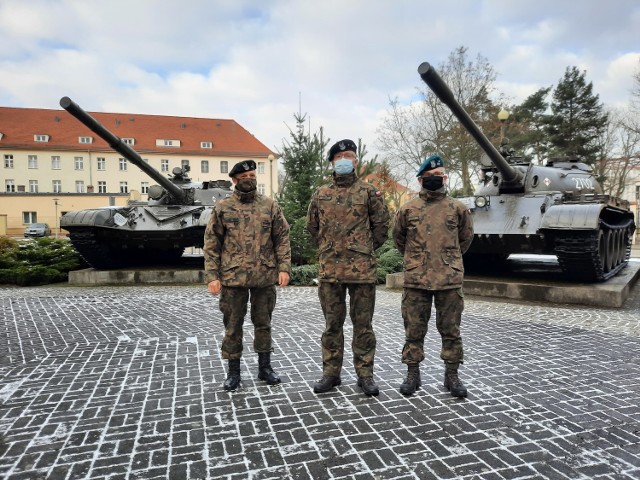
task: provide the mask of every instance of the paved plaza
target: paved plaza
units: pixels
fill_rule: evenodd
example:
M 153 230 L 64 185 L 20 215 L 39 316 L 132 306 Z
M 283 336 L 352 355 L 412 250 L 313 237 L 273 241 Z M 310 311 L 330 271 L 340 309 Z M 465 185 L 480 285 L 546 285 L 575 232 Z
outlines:
M 404 397 L 397 392 L 407 370 L 399 361 L 404 338 L 400 307 L 401 292 L 379 288 L 374 324 L 378 340 L 375 374 L 381 390 L 379 397 L 365 397 L 357 387 L 350 353 L 351 329 L 347 320 L 343 385 L 326 395 L 314 395 L 311 385 L 321 373 L 320 336 L 324 325 L 315 287 L 280 288 L 274 319 L 274 366 L 284 383 L 271 387 L 257 380 L 257 356 L 252 349 L 252 327 L 246 328 L 242 387 L 232 394 L 221 389 L 226 369 L 220 355 L 222 322 L 216 299 L 203 286 L 121 287 L 74 287 L 60 285 L 30 288 L 0 288 L 0 430 L 5 438 L 0 448 L 0 478 L 8 479 L 362 479 L 640 479 L 640 288 L 637 284 L 623 308 L 611 309 L 467 298 L 462 327 L 466 362 L 460 373 L 470 391 L 468 399 L 454 399 L 442 387 L 443 366 L 438 357 L 439 339 L 434 327 L 427 336 L 427 358 L 422 365 L 423 386 L 414 396 Z

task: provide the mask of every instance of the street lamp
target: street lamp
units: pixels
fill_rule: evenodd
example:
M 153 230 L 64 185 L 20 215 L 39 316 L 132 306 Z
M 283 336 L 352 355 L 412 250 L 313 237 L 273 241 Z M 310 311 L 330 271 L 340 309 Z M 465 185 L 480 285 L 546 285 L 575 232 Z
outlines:
M 502 145 L 505 137 L 505 123 L 506 121 L 509 117 L 509 112 L 503 108 L 502 108 L 498 114 L 498 118 L 500 122 L 500 145 Z
M 270 168 L 269 166 L 270 174 L 270 195 L 272 199 L 273 197 L 273 162 L 275 158 L 273 154 L 269 154 L 268 157 L 267 157 L 270 163 Z
M 58 198 L 54 198 L 53 201 L 54 201 L 55 209 L 55 219 L 56 235 L 56 239 L 58 239 L 59 233 L 59 228 L 58 209 L 58 203 L 59 199 Z

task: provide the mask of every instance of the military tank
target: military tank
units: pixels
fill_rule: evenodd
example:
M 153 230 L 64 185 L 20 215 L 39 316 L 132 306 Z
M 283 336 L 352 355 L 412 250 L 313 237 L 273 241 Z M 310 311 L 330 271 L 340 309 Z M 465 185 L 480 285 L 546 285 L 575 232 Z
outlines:
M 474 197 L 459 198 L 471 209 L 474 223 L 474 240 L 464 257 L 465 265 L 475 269 L 481 266 L 495 268 L 496 263 L 507 259 L 510 254 L 539 254 L 556 255 L 565 279 L 578 281 L 604 281 L 618 273 L 628 262 L 631 251 L 632 237 L 635 227 L 634 216 L 627 201 L 605 194 L 590 166 L 575 157 L 548 158 L 544 165 L 531 164 L 515 157 L 507 148 L 497 149 L 457 101 L 450 89 L 430 64 L 425 62 L 418 67 L 418 73 L 433 92 L 450 110 L 485 153 L 481 184 Z
M 68 97 L 64 97 L 59 101 L 62 107 L 110 145 L 109 146 L 138 167 L 159 184 L 150 186 L 148 192 L 149 202 L 132 201 L 125 207 L 105 207 L 68 212 L 60 218 L 60 227 L 66 230 L 71 243 L 88 264 L 97 269 L 112 269 L 130 266 L 171 264 L 179 260 L 187 247 L 202 247 L 205 229 L 216 201 L 226 197 L 231 193 L 231 181 L 219 180 L 200 182 L 192 182 L 188 175 L 188 167 L 175 167 L 170 178 L 163 175 L 148 164 L 128 145 L 108 130 Z

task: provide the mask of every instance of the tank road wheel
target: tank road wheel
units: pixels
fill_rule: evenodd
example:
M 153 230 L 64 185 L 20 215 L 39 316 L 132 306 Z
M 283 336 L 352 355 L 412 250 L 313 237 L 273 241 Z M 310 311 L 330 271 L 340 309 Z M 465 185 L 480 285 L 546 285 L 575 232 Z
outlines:
M 623 263 L 624 262 L 626 258 L 627 248 L 627 230 L 625 229 L 620 231 L 619 254 L 619 263 Z
M 609 239 L 608 232 L 609 231 L 605 232 L 601 229 L 599 233 L 598 244 L 598 252 L 600 263 L 602 269 L 605 273 L 610 270 L 609 259 L 610 257 L 608 249 L 608 241 Z
M 622 230 L 617 230 L 613 232 L 612 240 L 614 252 L 614 267 L 619 265 L 621 260 L 620 259 L 621 248 L 620 247 L 621 244 Z

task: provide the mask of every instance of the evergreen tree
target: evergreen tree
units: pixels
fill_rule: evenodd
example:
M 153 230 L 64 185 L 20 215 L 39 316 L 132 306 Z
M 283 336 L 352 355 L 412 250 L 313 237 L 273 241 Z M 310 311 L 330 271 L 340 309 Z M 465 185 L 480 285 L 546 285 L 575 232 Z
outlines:
M 545 129 L 547 112 L 549 105 L 546 99 L 550 92 L 552 87 L 541 88 L 528 97 L 519 105 L 513 107 L 511 115 L 509 119 L 509 145 L 519 154 L 521 153 L 529 161 L 535 161 L 540 164 L 546 156 L 549 146 Z
M 586 72 L 580 72 L 576 66 L 566 68 L 564 76 L 555 88 L 551 104 L 551 113 L 547 120 L 546 131 L 553 156 L 576 155 L 588 163 L 594 163 L 600 156 L 601 145 L 597 142 L 607 124 L 607 114 L 599 100 L 599 96 L 593 93 L 592 83 L 587 83 L 585 78 Z
M 291 140 L 283 142 L 283 148 L 281 156 L 285 174 L 278 199 L 286 219 L 290 225 L 290 238 L 292 250 L 292 264 L 297 265 L 312 263 L 316 254 L 305 228 L 307 209 L 315 189 L 322 181 L 328 171 L 328 163 L 324 154 L 328 141 L 324 137 L 322 128 L 316 133 L 312 134 L 305 130 L 306 115 L 294 114 L 296 125 L 295 131 L 290 130 Z

